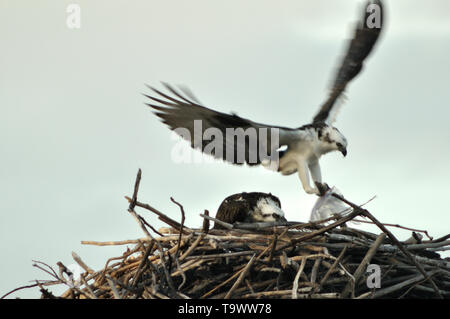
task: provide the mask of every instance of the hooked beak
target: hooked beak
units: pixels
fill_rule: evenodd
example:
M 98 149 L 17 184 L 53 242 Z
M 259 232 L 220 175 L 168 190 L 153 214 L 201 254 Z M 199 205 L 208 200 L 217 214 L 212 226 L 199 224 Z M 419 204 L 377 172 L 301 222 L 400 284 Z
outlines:
M 343 155 L 345 158 L 347 154 L 347 149 L 343 146 L 341 146 L 340 148 L 339 146 L 339 150 Z

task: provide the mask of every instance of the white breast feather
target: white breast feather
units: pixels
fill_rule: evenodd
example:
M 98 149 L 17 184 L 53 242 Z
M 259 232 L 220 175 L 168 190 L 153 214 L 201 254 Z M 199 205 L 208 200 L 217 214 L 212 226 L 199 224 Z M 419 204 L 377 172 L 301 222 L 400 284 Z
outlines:
M 257 203 L 257 209 L 259 209 L 262 215 L 266 221 L 275 221 L 275 218 L 273 218 L 273 214 L 275 214 L 281 217 L 284 217 L 284 212 L 280 209 L 282 208 L 278 207 L 277 203 L 270 198 L 261 198 Z

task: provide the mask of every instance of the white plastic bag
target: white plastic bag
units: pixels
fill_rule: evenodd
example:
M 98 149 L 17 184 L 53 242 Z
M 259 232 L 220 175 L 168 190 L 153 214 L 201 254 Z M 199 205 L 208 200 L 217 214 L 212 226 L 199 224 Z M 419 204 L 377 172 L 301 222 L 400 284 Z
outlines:
M 339 195 L 342 195 L 336 187 L 332 187 L 323 196 L 319 197 L 312 209 L 310 217 L 310 222 L 319 221 L 334 216 L 342 216 L 347 214 L 351 212 L 352 208 L 340 200 L 331 195 L 335 193 Z

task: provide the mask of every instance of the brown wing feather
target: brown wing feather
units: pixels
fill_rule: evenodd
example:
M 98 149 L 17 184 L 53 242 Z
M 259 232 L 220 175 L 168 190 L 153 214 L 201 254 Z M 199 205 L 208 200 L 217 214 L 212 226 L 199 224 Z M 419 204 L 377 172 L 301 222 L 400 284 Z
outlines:
M 348 83 L 362 71 L 364 61 L 372 50 L 380 34 L 383 24 L 383 8 L 380 0 L 369 1 L 364 8 L 363 20 L 359 22 L 354 34 L 353 38 L 350 42 L 346 54 L 343 59 L 341 65 L 336 74 L 331 91 L 328 98 L 322 106 L 314 118 L 312 122 L 323 122 L 327 120 L 333 107 L 338 99 L 344 91 Z M 366 9 L 370 4 L 377 4 L 381 10 L 381 24 L 380 28 L 372 27 L 371 29 L 367 24 L 367 20 L 371 12 L 367 12 Z
M 171 129 L 183 128 L 187 129 L 190 133 L 189 137 L 183 136 L 191 142 L 191 147 L 204 151 L 210 140 L 200 139 L 200 145 L 195 145 L 195 133 L 203 134 L 208 128 L 214 128 L 219 130 L 223 135 L 223 150 L 222 154 L 210 154 L 217 158 L 221 158 L 234 164 L 243 164 L 243 161 L 238 161 L 238 153 L 237 148 L 242 146 L 244 150 L 244 161 L 250 165 L 256 165 L 260 164 L 262 160 L 261 155 L 268 153 L 260 152 L 259 147 L 265 147 L 269 153 L 271 149 L 271 136 L 270 129 L 275 128 L 280 129 L 280 143 L 284 143 L 281 131 L 288 131 L 294 129 L 282 127 L 260 124 L 233 114 L 228 114 L 212 110 L 199 104 L 198 101 L 188 89 L 184 88 L 181 93 L 174 88 L 164 82 L 163 84 L 170 93 L 170 95 L 149 86 L 156 96 L 144 94 L 147 98 L 151 100 L 147 105 L 154 109 L 156 115 Z M 234 140 L 229 140 L 226 133 L 228 127 L 234 129 L 241 128 L 244 130 L 251 128 L 259 129 L 264 128 L 268 129 L 266 140 L 259 141 L 260 135 L 256 136 L 258 140 L 256 144 L 256 148 L 250 147 L 247 135 L 243 146 Z M 197 120 L 201 121 L 201 131 L 197 133 L 193 123 Z M 231 143 L 233 155 L 227 157 L 228 147 Z

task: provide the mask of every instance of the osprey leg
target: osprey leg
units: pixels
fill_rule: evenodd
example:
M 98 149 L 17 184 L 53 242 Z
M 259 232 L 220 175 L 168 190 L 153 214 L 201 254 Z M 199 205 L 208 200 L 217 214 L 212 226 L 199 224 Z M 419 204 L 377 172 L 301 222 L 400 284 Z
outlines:
M 298 164 L 298 174 L 303 187 L 306 193 L 311 194 L 319 194 L 319 190 L 315 187 L 311 187 L 309 181 L 310 178 L 309 173 L 309 168 L 305 161 L 299 161 Z

